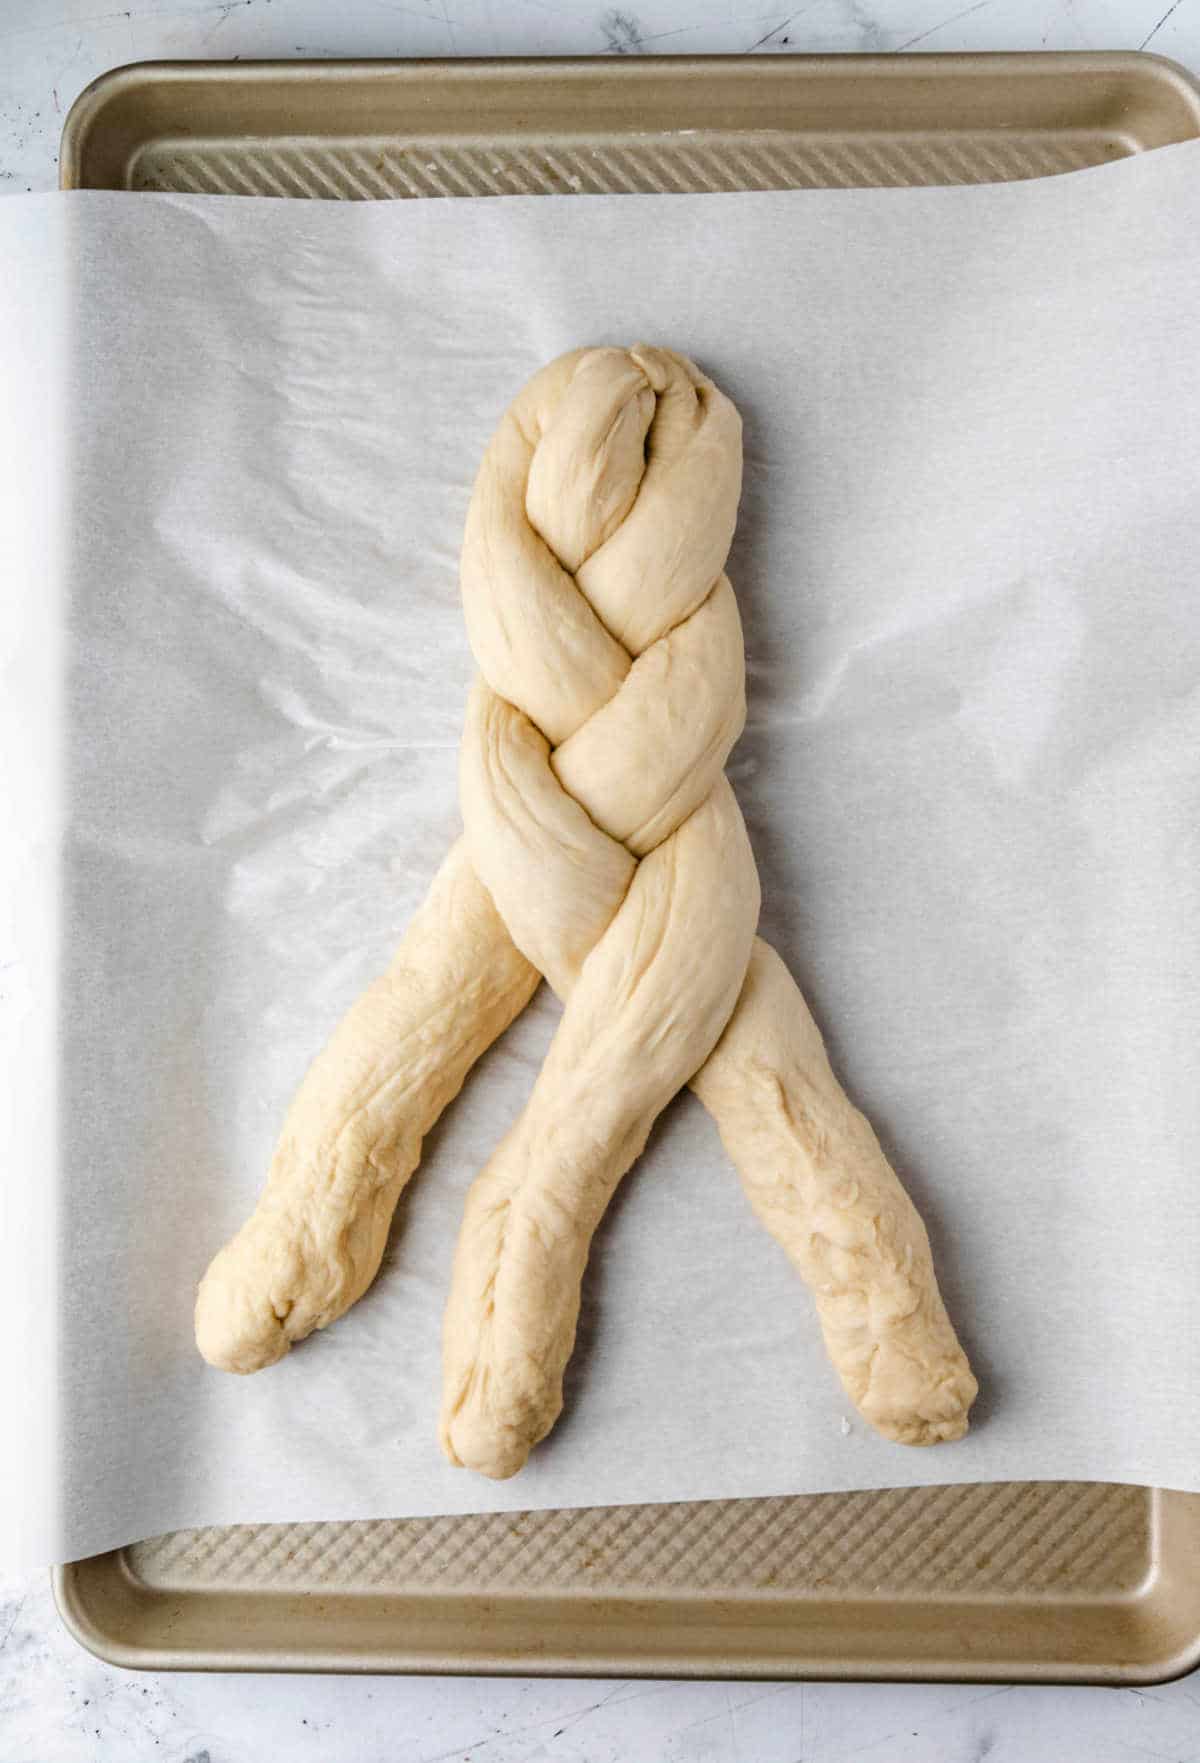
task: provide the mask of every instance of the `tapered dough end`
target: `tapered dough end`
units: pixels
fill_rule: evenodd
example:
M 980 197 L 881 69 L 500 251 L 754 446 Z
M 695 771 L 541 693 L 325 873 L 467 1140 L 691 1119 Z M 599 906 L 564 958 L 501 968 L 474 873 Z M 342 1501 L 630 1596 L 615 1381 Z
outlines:
M 270 1285 L 259 1268 L 249 1267 L 237 1237 L 215 1256 L 198 1288 L 194 1319 L 196 1345 L 203 1357 L 213 1368 L 244 1376 L 278 1362 L 288 1351 L 293 1341 L 285 1326 L 287 1309 L 281 1318 L 269 1297 Z
M 527 1438 L 474 1404 L 461 1407 L 443 1419 L 439 1427 L 439 1442 L 445 1456 L 453 1466 L 467 1468 L 494 1480 L 508 1480 L 522 1469 L 537 1438 Z
M 551 1431 L 563 1407 L 561 1380 L 550 1379 L 525 1356 L 496 1358 L 486 1352 L 465 1355 L 453 1347 L 453 1296 L 447 1318 L 447 1374 L 438 1432 L 440 1447 L 451 1465 L 470 1469 L 493 1480 L 508 1480 L 522 1469 L 534 1447 Z
M 932 1362 L 928 1356 L 917 1354 L 898 1339 L 878 1342 L 862 1375 L 844 1375 L 844 1384 L 863 1417 L 885 1438 L 903 1445 L 924 1446 L 958 1440 L 967 1433 L 969 1411 L 979 1389 L 966 1358 L 955 1342 L 946 1354 Z

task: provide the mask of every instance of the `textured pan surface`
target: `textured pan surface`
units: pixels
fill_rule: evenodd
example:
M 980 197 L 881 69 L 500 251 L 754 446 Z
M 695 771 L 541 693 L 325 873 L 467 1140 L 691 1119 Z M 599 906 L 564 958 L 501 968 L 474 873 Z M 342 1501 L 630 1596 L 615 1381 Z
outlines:
M 63 1615 L 84 1644 L 122 1664 L 203 1668 L 567 1672 L 770 1676 L 898 1676 L 1148 1682 L 1187 1668 L 1200 1650 L 1200 1498 L 1105 1484 L 1019 1483 L 676 1505 L 374 1522 L 244 1526 L 181 1531 L 61 1569 L 55 1583 Z M 63 186 L 339 198 L 746 189 L 985 182 L 1051 175 L 1200 134 L 1200 90 L 1182 70 L 1150 56 L 1023 56 L 503 63 L 163 64 L 117 70 L 84 93 L 67 121 L 61 158 Z
M 671 1591 L 753 1594 L 768 1591 L 961 1595 L 1052 1593 L 1061 1596 L 1130 1594 L 1151 1570 L 1154 1511 L 1146 1490 L 1111 1484 L 1050 1483 L 961 1486 L 801 1497 L 370 1522 L 248 1526 L 182 1531 L 138 1544 L 128 1551 L 129 1569 L 147 1584 L 163 1588 L 240 1586 L 315 1591 L 352 1584 L 380 1591 L 451 1590 L 477 1593 L 587 1589 L 641 1596 Z
M 133 189 L 235 194 L 353 198 L 667 192 L 683 187 L 706 192 L 881 185 L 948 184 L 1030 178 L 1079 168 L 1125 151 L 1121 143 L 1097 138 L 1069 141 L 1027 136 L 1017 141 L 889 140 L 886 144 L 806 139 L 793 134 L 729 133 L 716 145 L 690 145 L 686 140 L 590 139 L 551 143 L 541 139 L 484 146 L 436 141 L 404 147 L 375 142 L 335 147 L 299 144 L 282 147 L 153 143 L 140 153 L 130 167 Z

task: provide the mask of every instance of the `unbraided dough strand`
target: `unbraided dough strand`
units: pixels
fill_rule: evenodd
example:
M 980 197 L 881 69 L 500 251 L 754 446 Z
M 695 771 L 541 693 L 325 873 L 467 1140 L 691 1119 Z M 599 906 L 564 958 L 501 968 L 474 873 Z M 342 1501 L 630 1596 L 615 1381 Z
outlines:
M 752 934 L 758 890 L 740 816 L 720 770 L 745 717 L 742 650 L 735 600 L 722 574 L 740 487 L 740 426 L 732 406 L 691 364 L 660 350 L 588 350 L 552 363 L 516 399 L 485 457 L 468 520 L 462 588 L 481 678 L 472 695 L 462 753 L 461 792 L 467 832 L 389 969 L 406 974 L 396 1051 L 381 1045 L 392 1025 L 368 992 L 300 1086 L 259 1212 L 216 1260 L 201 1287 L 196 1326 L 205 1356 L 230 1369 L 253 1370 L 349 1307 L 375 1273 L 393 1204 L 418 1159 L 420 1139 L 478 1055 L 523 1005 L 543 971 L 568 1005 L 528 1106 L 469 1195 L 446 1322 L 442 1440 L 451 1457 L 498 1476 L 512 1473 L 557 1416 L 591 1233 L 661 1106 L 687 1077 L 714 1115 L 756 1210 L 814 1289 L 829 1351 L 851 1397 L 886 1437 L 922 1444 L 961 1435 L 976 1386 L 940 1302 L 923 1227 L 867 1124 L 838 1088 L 811 1017 L 779 957 Z M 445 1010 L 460 1029 L 443 1044 L 427 1029 L 418 1076 L 407 1077 L 404 1022 L 434 1024 Z M 394 1077 L 371 1083 L 381 1061 Z
M 754 1210 L 812 1290 L 830 1358 L 857 1409 L 883 1435 L 903 1444 L 924 1445 L 961 1438 L 978 1388 L 940 1298 L 925 1227 L 863 1115 L 849 1102 L 830 1066 L 818 1028 L 782 959 L 763 939 L 756 938 L 743 991 L 726 1031 L 691 1086 L 714 1119 Z
M 356 1002 L 310 1067 L 289 1110 L 256 1211 L 212 1261 L 199 1287 L 195 1316 L 196 1342 L 207 1361 L 230 1372 L 249 1373 L 278 1361 L 295 1342 L 336 1319 L 362 1295 L 376 1274 L 399 1195 L 419 1162 L 422 1139 L 457 1093 L 471 1065 L 525 1007 L 540 978 L 511 942 L 461 840 L 452 848 L 386 972 Z

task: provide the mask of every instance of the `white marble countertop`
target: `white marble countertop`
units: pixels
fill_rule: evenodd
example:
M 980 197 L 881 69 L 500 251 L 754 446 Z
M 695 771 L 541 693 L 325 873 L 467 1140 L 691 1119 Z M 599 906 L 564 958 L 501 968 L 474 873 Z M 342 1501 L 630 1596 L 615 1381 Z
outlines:
M 1200 1763 L 1200 1675 L 1148 1691 L 929 1686 L 569 1682 L 143 1674 L 116 1671 L 83 1653 L 57 1622 L 46 1574 L 22 1582 L 0 1576 L 0 1763 L 251 1763 L 286 1758 L 291 1763 L 672 1763 L 827 1763 L 872 1755 L 891 1763 L 1096 1763 L 1145 1758 Z M 110 66 L 142 59 L 752 51 L 756 53 L 1147 48 L 1200 69 L 1200 0 L 819 0 L 781 1 L 774 11 L 758 0 L 630 0 L 619 8 L 545 0 L 299 0 L 21 0 L 0 0 L 0 193 L 54 188 L 61 121 L 80 88 Z

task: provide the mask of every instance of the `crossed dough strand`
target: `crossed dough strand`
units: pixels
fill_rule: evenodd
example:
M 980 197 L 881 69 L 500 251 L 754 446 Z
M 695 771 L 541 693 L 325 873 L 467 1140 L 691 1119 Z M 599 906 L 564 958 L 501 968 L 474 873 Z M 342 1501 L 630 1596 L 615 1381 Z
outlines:
M 513 1474 L 559 1414 L 591 1235 L 664 1104 L 687 1081 L 713 1115 L 754 1208 L 813 1290 L 830 1356 L 852 1400 L 884 1436 L 915 1445 L 962 1436 L 976 1387 L 939 1296 L 925 1229 L 866 1122 L 839 1089 L 811 1015 L 780 958 L 755 934 L 759 887 L 743 823 L 722 768 L 744 720 L 744 672 L 737 606 L 723 571 L 740 493 L 740 424 L 732 404 L 688 362 L 663 350 L 581 350 L 545 368 L 513 403 L 487 452 L 469 511 L 463 558 L 464 605 L 480 675 L 469 704 L 459 783 L 467 834 L 450 854 L 387 972 L 352 1008 L 294 1098 L 258 1210 L 214 1260 L 197 1295 L 197 1342 L 210 1363 L 244 1373 L 270 1363 L 353 1304 L 375 1276 L 395 1202 L 419 1160 L 421 1140 L 482 1052 L 522 1009 L 543 973 L 564 1001 L 564 1015 L 526 1107 L 469 1193 L 445 1320 L 442 1445 L 450 1459 L 497 1477 Z

